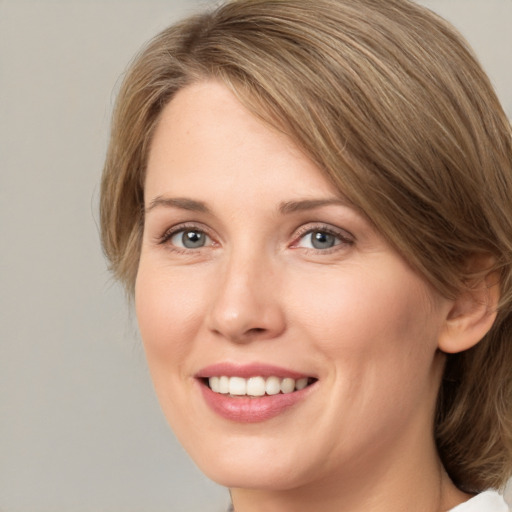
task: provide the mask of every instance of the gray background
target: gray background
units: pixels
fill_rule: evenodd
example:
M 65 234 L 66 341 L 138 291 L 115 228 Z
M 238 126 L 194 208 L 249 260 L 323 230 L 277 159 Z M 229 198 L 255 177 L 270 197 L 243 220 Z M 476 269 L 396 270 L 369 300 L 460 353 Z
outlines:
M 126 305 L 120 288 L 110 280 L 99 246 L 97 220 L 98 185 L 106 145 L 111 108 L 123 69 L 142 43 L 179 16 L 194 10 L 200 2 L 171 0 L 0 0 L 0 477 L 0 512 L 98 512 L 221 511 L 227 503 L 227 492 L 206 480 L 187 458 L 170 433 L 153 393 L 133 316 Z M 468 37 L 492 79 L 508 114 L 512 118 L 512 0 L 424 0 L 427 5 L 445 15 Z

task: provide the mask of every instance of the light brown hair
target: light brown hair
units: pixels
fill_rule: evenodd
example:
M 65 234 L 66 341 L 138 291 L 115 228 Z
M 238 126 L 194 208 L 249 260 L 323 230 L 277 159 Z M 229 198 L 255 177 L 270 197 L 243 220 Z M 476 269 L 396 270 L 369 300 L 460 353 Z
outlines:
M 132 291 L 136 277 L 143 226 L 143 196 L 145 169 L 152 136 L 163 108 L 178 90 L 193 82 L 207 79 L 222 80 L 254 114 L 287 134 L 354 204 L 358 205 L 379 230 L 420 274 L 446 297 L 453 297 L 467 289 L 473 278 L 466 263 L 474 256 L 489 255 L 493 265 L 484 270 L 499 276 L 501 296 L 496 323 L 484 339 L 469 351 L 449 355 L 439 395 L 434 431 L 442 462 L 456 485 L 468 492 L 503 486 L 512 471 L 512 138 L 510 126 L 488 79 L 462 38 L 446 22 L 426 9 L 404 0 L 240 0 L 229 2 L 208 13 L 191 17 L 166 29 L 146 46 L 131 66 L 118 97 L 101 189 L 101 222 L 103 246 L 115 275 Z

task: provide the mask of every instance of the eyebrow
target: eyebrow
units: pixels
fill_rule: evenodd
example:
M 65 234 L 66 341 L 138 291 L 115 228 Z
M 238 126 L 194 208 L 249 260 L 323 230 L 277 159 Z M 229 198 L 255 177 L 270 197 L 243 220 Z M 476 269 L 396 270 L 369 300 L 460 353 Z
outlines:
M 190 211 L 205 213 L 210 213 L 210 209 L 209 209 L 204 202 L 199 201 L 187 198 L 173 198 L 158 196 L 152 200 L 148 207 L 146 207 L 144 211 L 146 214 L 157 207 L 170 207 L 182 209 Z
M 322 207 L 331 205 L 347 207 L 354 207 L 350 201 L 335 197 L 335 198 L 310 199 L 293 201 L 288 201 L 280 203 L 279 208 L 279 212 L 284 215 L 302 211 L 306 211 Z M 203 213 L 211 213 L 211 211 L 204 202 L 195 200 L 188 198 L 173 198 L 161 196 L 157 196 L 144 210 L 146 214 L 154 209 L 158 207 L 175 208 Z
M 305 211 L 314 209 L 319 208 L 325 206 L 334 205 L 348 207 L 355 207 L 348 200 L 344 200 L 336 197 L 335 198 L 319 199 L 313 199 L 294 201 L 290 201 L 284 202 L 280 204 L 279 211 L 283 214 L 288 214 L 301 211 Z

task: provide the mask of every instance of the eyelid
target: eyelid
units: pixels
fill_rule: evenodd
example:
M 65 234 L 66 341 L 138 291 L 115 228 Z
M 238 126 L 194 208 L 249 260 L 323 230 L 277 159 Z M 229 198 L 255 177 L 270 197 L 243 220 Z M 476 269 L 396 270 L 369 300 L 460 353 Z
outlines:
M 291 248 L 298 248 L 298 243 L 305 235 L 315 232 L 324 232 L 340 239 L 341 243 L 336 245 L 329 249 L 311 249 L 311 250 L 324 253 L 330 250 L 336 250 L 336 247 L 347 245 L 353 245 L 356 239 L 351 233 L 344 229 L 333 226 L 329 224 L 321 223 L 309 223 L 302 226 L 294 233 Z
M 210 247 L 219 244 L 209 228 L 200 222 L 193 222 L 187 221 L 172 226 L 164 231 L 162 235 L 158 235 L 155 239 L 155 243 L 159 245 L 168 245 L 172 250 L 179 251 L 197 251 L 206 247 Z M 299 248 L 298 243 L 304 236 L 315 231 L 324 232 L 338 238 L 341 242 L 329 249 L 315 249 L 303 248 L 318 253 L 325 253 L 342 248 L 348 245 L 353 245 L 356 240 L 355 236 L 346 230 L 323 222 L 312 222 L 303 225 L 296 230 L 293 235 L 293 240 L 290 246 L 293 248 Z M 203 233 L 210 239 L 212 243 L 206 246 L 195 249 L 184 249 L 168 243 L 171 238 L 178 233 L 187 230 L 194 230 Z
M 214 241 L 214 237 L 212 235 L 210 230 L 205 226 L 201 223 L 193 222 L 184 222 L 175 225 L 165 230 L 163 234 L 156 237 L 156 243 L 160 245 L 164 245 L 168 243 L 171 238 L 179 232 L 188 230 L 192 231 L 197 231 L 203 233 L 210 238 L 210 240 Z M 181 248 L 173 246 L 177 249 L 181 249 Z M 188 250 L 195 250 L 193 249 L 185 249 Z

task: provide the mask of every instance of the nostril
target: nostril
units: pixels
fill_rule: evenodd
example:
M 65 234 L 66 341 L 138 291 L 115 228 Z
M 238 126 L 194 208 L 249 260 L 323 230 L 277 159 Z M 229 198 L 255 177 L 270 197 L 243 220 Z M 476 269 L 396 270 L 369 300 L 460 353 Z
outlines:
M 252 328 L 248 330 L 246 334 L 251 335 L 256 335 L 262 333 L 266 331 L 266 329 L 262 328 Z

